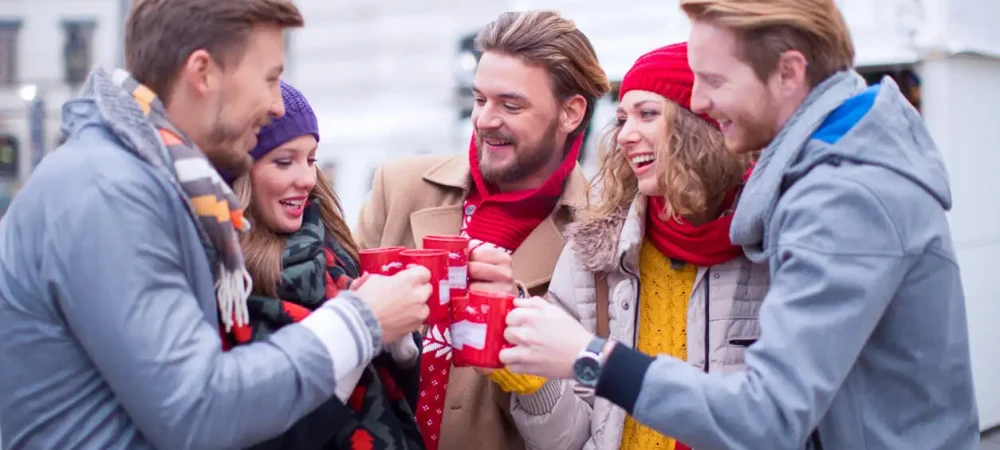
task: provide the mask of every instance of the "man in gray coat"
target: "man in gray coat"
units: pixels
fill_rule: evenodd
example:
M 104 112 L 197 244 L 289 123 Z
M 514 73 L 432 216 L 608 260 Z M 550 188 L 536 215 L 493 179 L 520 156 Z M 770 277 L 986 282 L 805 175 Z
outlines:
M 65 144 L 43 161 L 0 222 L 0 425 L 5 449 L 205 449 L 244 448 L 280 433 L 334 395 L 341 377 L 364 365 L 386 344 L 409 336 L 426 316 L 429 272 L 414 268 L 391 278 L 374 277 L 353 291 L 345 291 L 297 324 L 284 327 L 265 341 L 224 351 L 227 330 L 247 321 L 246 300 L 252 284 L 244 269 L 237 233 L 248 226 L 232 193 L 215 168 L 237 175 L 248 168 L 258 128 L 285 113 L 278 85 L 284 61 L 284 29 L 302 25 L 301 15 L 289 0 L 147 0 L 137 2 L 127 22 L 126 50 L 129 72 L 94 70 L 80 99 L 68 102 L 63 109 Z
M 769 263 L 771 286 L 760 310 L 760 336 L 746 336 L 745 371 L 728 375 L 706 374 L 677 358 L 645 355 L 624 345 L 595 341 L 556 308 L 533 298 L 508 316 L 507 337 L 518 346 L 500 354 L 512 371 L 523 370 L 550 377 L 575 377 L 582 386 L 617 405 L 648 426 L 695 449 L 940 449 L 971 450 L 979 447 L 978 418 L 972 381 L 966 313 L 959 269 L 946 215 L 952 201 L 945 166 L 920 116 L 890 78 L 870 87 L 852 69 L 855 51 L 845 23 L 833 0 L 680 0 L 692 22 L 688 58 L 695 75 L 691 107 L 718 120 L 730 150 L 744 154 L 762 150 L 733 217 L 729 236 L 752 260 Z M 731 341 L 726 351 L 743 352 L 739 342 Z

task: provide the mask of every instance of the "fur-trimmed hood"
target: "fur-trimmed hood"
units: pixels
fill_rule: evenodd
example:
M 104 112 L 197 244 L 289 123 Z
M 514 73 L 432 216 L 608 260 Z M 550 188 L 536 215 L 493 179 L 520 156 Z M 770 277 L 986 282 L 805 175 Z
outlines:
M 623 252 L 627 251 L 631 243 L 638 243 L 644 231 L 644 222 L 640 219 L 644 216 L 647 202 L 645 197 L 639 196 L 627 206 L 620 207 L 611 215 L 578 219 L 567 227 L 566 232 L 571 247 L 577 259 L 586 270 L 594 272 L 608 272 L 615 268 Z

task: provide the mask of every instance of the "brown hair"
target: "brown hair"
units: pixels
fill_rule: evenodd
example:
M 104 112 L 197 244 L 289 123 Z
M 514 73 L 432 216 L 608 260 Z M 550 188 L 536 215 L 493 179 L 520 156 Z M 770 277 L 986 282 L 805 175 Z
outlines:
M 246 260 L 245 265 L 253 280 L 253 289 L 255 294 L 276 297 L 283 267 L 281 255 L 286 243 L 285 237 L 274 232 L 259 224 L 258 218 L 252 204 L 252 186 L 249 173 L 242 176 L 233 183 L 234 189 L 246 216 L 251 223 L 251 230 L 241 235 L 240 242 Z M 359 248 L 352 235 L 343 215 L 343 210 L 331 184 L 321 170 L 316 167 L 317 178 L 316 183 L 310 194 L 310 200 L 319 202 L 321 219 L 328 239 L 334 238 L 356 263 L 358 257 Z
M 494 21 L 485 26 L 477 35 L 475 40 L 477 49 L 482 52 L 494 52 L 519 57 L 527 64 L 545 68 L 550 75 L 553 92 L 559 101 L 565 101 L 577 94 L 586 98 L 587 105 L 583 121 L 570 136 L 575 136 L 584 131 L 591 121 L 597 100 L 611 89 L 605 73 L 599 63 L 594 49 L 588 38 L 578 29 L 573 21 L 562 18 L 557 11 L 536 10 L 523 12 L 510 12 L 502 14 Z
M 835 73 L 853 67 L 855 51 L 845 20 L 833 0 L 680 0 L 681 8 L 692 20 L 713 23 L 736 32 L 740 38 L 738 51 L 741 58 L 753 68 L 758 78 L 764 81 L 773 73 L 783 52 L 797 49 L 804 55 L 807 62 L 807 79 L 812 88 Z
M 703 214 L 716 204 L 728 190 L 741 184 L 750 161 L 748 156 L 735 154 L 727 150 L 722 133 L 708 122 L 672 101 L 664 99 L 664 116 L 667 128 L 668 141 L 658 143 L 655 150 L 659 184 L 665 191 L 666 210 L 659 213 L 663 219 Z M 620 126 L 614 121 L 603 134 L 598 144 L 601 161 L 598 173 L 590 183 L 587 203 L 581 214 L 583 218 L 596 219 L 622 213 L 640 195 L 635 175 L 626 156 L 617 143 Z
M 249 36 L 254 26 L 260 24 L 271 24 L 285 28 L 302 26 L 304 21 L 297 7 L 289 0 L 137 0 L 133 6 L 125 24 L 125 45 L 126 67 L 137 80 L 150 88 L 166 103 L 170 94 L 170 88 L 180 68 L 194 51 L 204 49 L 222 66 L 239 63 L 245 51 Z

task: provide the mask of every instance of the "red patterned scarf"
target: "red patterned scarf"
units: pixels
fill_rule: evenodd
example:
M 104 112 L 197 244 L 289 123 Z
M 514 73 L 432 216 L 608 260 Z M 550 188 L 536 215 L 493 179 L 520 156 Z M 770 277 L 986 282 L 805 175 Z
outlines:
M 474 135 L 470 144 L 469 154 L 471 173 L 474 183 L 465 200 L 462 234 L 470 238 L 471 246 L 483 243 L 497 247 L 512 254 L 534 229 L 553 212 L 567 180 L 576 165 L 582 141 L 582 135 L 574 140 L 562 163 L 552 176 L 540 188 L 502 193 L 484 181 L 479 168 Z M 435 325 L 429 329 L 424 339 L 421 360 L 421 380 L 416 415 L 427 449 L 437 450 L 439 444 L 441 423 L 451 365 L 450 338 L 447 326 Z

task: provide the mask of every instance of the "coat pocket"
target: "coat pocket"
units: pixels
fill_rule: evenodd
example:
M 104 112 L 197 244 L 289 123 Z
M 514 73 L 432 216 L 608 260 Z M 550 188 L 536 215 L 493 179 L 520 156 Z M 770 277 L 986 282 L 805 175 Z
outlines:
M 754 344 L 759 339 L 755 338 L 733 338 L 729 340 L 729 345 L 746 348 Z

